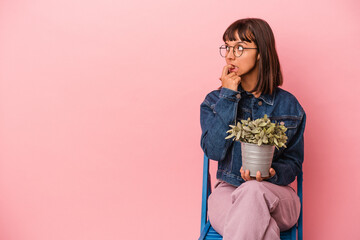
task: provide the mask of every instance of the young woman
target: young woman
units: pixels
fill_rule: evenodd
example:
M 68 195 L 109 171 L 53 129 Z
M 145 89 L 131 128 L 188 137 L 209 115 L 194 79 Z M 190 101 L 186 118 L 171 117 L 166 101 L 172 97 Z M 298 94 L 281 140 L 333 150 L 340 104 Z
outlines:
M 218 181 L 208 200 L 208 214 L 211 224 L 216 231 L 223 236 L 223 240 L 235 240 L 280 239 L 280 231 L 288 230 L 297 222 L 300 212 L 300 200 L 296 193 L 289 185 L 302 170 L 302 166 L 304 154 L 304 144 L 303 135 L 305 128 L 306 116 L 303 109 L 295 97 L 290 93 L 280 88 L 283 81 L 279 60 L 275 47 L 275 41 L 272 30 L 266 21 L 256 18 L 248 18 L 235 21 L 226 30 L 223 36 L 224 45 L 220 47 L 220 53 L 226 62 L 221 75 L 221 87 L 207 94 L 200 107 L 200 119 L 202 131 L 201 140 L 201 147 L 208 158 L 218 162 L 217 177 Z M 249 171 L 243 171 L 241 156 L 241 144 L 231 139 L 225 139 L 229 125 L 233 125 L 242 119 L 252 119 L 262 118 L 266 113 L 272 122 L 284 122 L 288 129 L 286 133 L 288 137 L 287 148 L 276 149 L 270 171 L 270 177 L 263 178 L 259 171 L 255 177 L 250 177 Z

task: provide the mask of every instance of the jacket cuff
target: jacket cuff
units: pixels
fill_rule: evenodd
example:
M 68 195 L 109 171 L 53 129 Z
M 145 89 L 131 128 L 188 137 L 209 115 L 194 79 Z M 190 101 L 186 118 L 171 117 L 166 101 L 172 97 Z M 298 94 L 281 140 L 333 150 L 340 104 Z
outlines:
M 231 89 L 223 87 L 222 87 L 220 91 L 219 96 L 221 98 L 226 98 L 230 99 L 235 100 L 238 98 L 238 100 L 241 96 L 240 92 L 239 91 L 235 91 Z

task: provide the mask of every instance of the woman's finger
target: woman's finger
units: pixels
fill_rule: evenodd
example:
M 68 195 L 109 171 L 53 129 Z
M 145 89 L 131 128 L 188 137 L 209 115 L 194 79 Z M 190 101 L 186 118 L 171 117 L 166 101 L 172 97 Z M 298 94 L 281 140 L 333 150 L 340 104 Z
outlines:
M 233 71 L 232 73 L 231 73 L 226 76 L 225 75 L 225 79 L 229 79 L 230 78 L 231 79 L 237 76 L 236 75 Z
M 241 77 L 237 77 L 234 79 L 237 83 L 241 82 Z
M 243 179 L 244 180 L 246 181 L 244 171 L 242 166 L 240 170 L 241 176 Z
M 226 77 L 224 76 L 228 75 L 229 68 L 231 67 L 231 64 L 227 64 L 229 65 L 225 65 L 223 69 L 221 78 Z
M 230 78 L 235 77 L 235 73 L 230 73 L 230 74 L 223 76 L 222 76 L 218 79 L 220 80 L 223 81 L 221 80 L 226 80 Z
M 246 181 L 251 180 L 250 173 L 251 172 L 247 169 L 245 172 L 245 179 L 248 180 Z
M 270 176 L 273 177 L 276 173 L 274 169 L 272 168 L 270 168 L 269 173 L 270 171 Z
M 240 82 L 241 77 L 240 77 L 236 75 L 232 76 L 229 78 L 236 82 Z
M 261 176 L 261 172 L 259 171 L 257 171 L 256 178 L 257 181 L 261 182 L 262 180 Z

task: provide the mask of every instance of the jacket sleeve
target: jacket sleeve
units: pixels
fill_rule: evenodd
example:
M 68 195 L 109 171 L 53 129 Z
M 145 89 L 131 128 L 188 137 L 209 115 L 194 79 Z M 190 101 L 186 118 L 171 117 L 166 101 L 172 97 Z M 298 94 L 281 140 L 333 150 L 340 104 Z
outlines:
M 219 98 L 215 103 L 214 97 L 211 93 L 206 96 L 205 100 L 201 103 L 200 108 L 200 120 L 202 132 L 201 137 L 201 147 L 208 158 L 213 160 L 220 161 L 224 159 L 227 151 L 234 141 L 231 139 L 226 139 L 224 138 L 230 134 L 226 133 L 230 128 L 229 125 L 234 125 L 235 123 L 236 112 L 239 99 L 235 96 L 240 93 L 234 90 L 222 87 L 219 94 Z
M 304 133 L 306 121 L 306 114 L 304 113 L 296 133 L 291 141 L 283 151 L 279 158 L 273 160 L 272 165 L 276 173 L 273 177 L 265 180 L 278 185 L 287 185 L 294 181 L 296 176 L 302 171 L 302 164 L 304 160 Z

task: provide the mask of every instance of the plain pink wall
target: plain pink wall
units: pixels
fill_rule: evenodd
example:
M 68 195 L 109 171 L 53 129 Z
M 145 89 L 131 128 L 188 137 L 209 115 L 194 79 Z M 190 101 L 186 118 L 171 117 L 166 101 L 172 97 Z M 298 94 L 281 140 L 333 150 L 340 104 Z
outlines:
M 197 239 L 200 229 L 201 186 L 203 153 L 200 147 L 200 104 L 207 93 L 221 85 L 218 79 L 225 61 L 217 54 L 225 28 L 238 18 L 257 17 L 265 19 L 273 29 L 285 81 L 283 88 L 293 93 L 307 111 L 307 123 L 305 135 L 304 190 L 304 239 L 351 239 L 360 235 L 359 220 L 360 210 L 359 206 L 360 192 L 358 175 L 360 164 L 358 144 L 360 128 L 358 58 L 360 51 L 360 4 L 356 1 L 203 1 L 129 1 L 39 0 L 35 1 L 15 0 L 2 0 L 0 4 L 0 221 L 0 240 L 42 240 Z M 217 164 L 213 162 L 210 169 L 214 173 Z

